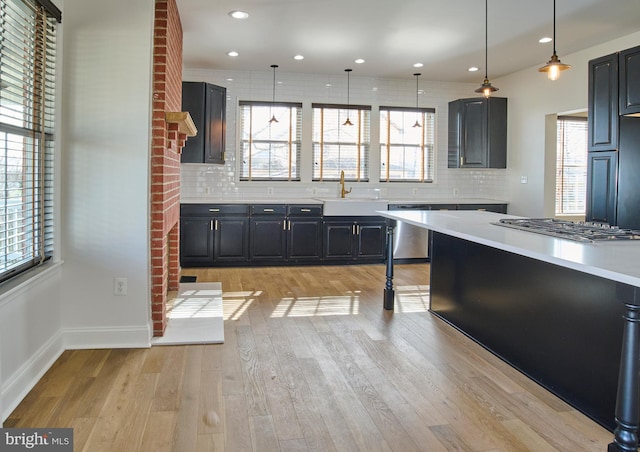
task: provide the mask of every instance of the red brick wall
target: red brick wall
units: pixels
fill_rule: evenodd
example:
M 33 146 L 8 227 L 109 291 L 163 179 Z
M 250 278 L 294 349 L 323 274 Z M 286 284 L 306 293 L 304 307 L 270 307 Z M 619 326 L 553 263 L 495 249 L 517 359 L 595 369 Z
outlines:
M 154 336 L 162 336 L 166 325 L 166 311 L 167 291 L 178 289 L 179 269 L 179 220 L 180 184 L 180 151 L 186 137 L 175 130 L 175 125 L 170 125 L 165 122 L 165 112 L 181 112 L 182 50 L 183 32 L 179 14 L 175 0 L 155 0 L 155 7 L 153 66 L 153 105 L 151 167 L 151 275 L 152 315 Z

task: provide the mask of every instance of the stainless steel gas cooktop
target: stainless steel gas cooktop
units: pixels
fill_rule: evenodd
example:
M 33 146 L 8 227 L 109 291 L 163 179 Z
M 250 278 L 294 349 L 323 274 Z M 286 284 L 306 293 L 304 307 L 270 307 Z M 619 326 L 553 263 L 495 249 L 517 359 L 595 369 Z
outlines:
M 585 222 L 575 222 L 550 218 L 524 218 L 520 219 L 502 219 L 492 224 L 566 239 L 583 242 L 590 242 L 612 240 L 640 240 L 640 230 L 622 229 L 615 226 L 610 226 L 605 224 Z

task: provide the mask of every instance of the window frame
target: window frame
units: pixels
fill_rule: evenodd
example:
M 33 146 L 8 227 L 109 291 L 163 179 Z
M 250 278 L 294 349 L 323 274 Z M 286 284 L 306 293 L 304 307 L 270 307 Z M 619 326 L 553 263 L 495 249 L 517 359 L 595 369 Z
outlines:
M 2 48 L 4 65 L 0 65 L 0 171 L 2 173 L 0 205 L 0 282 L 6 281 L 44 263 L 52 258 L 54 253 L 54 222 L 55 94 L 57 24 L 62 20 L 61 12 L 49 0 L 9 0 L 1 4 L 4 21 L 0 28 L 5 44 Z M 14 249 L 12 243 L 19 243 L 18 247 Z
M 556 174 L 555 179 L 556 185 L 556 189 L 554 197 L 554 211 L 556 216 L 563 216 L 567 217 L 574 216 L 582 216 L 586 215 L 586 195 L 587 175 L 588 153 L 588 128 L 587 117 L 577 116 L 558 116 L 556 120 Z M 565 139 L 566 134 L 561 138 L 562 131 L 567 129 L 560 124 L 564 122 L 570 122 L 584 124 L 584 163 L 581 165 L 566 165 L 566 150 L 568 146 Z M 582 211 L 566 211 L 565 206 L 563 193 L 567 190 L 574 192 L 579 189 L 585 194 L 581 198 L 576 196 L 576 199 L 582 199 L 584 204 Z M 573 185 L 565 189 L 565 180 L 566 168 L 575 168 L 582 169 L 584 173 L 584 178 L 582 188 L 577 188 Z
M 312 174 L 312 182 L 335 181 L 340 181 L 340 170 L 344 171 L 345 181 L 356 182 L 369 182 L 370 176 L 371 124 L 371 106 L 367 105 L 316 103 L 312 103 L 312 159 L 313 163 Z M 340 131 L 342 127 L 357 128 L 356 141 L 347 141 L 342 139 L 326 141 L 327 130 L 325 128 L 325 111 L 331 112 L 338 125 L 338 135 L 342 135 Z M 338 162 L 337 167 L 331 170 L 323 165 L 326 159 L 325 146 L 338 146 Z M 355 162 L 354 166 L 343 164 L 340 155 L 344 147 L 355 147 L 356 153 L 352 158 Z M 347 126 L 342 122 L 347 119 L 354 124 Z M 327 172 L 336 174 L 327 176 Z M 319 122 L 315 115 L 320 115 Z M 321 130 L 317 131 L 318 124 Z
M 239 126 L 238 137 L 240 158 L 239 165 L 238 180 L 242 182 L 255 182 L 280 181 L 297 182 L 301 181 L 302 126 L 302 118 L 303 104 L 299 102 L 277 102 L 241 100 L 238 104 L 239 112 Z M 288 149 L 287 177 L 266 177 L 253 175 L 252 161 L 253 153 L 249 151 L 255 142 L 268 146 L 270 155 L 274 146 L 285 145 Z M 253 133 L 253 108 L 268 108 L 270 112 L 274 108 L 286 108 L 288 112 L 289 131 L 287 140 L 265 139 L 255 140 Z M 250 121 L 249 128 L 249 137 L 244 139 L 244 125 L 246 120 Z M 245 118 L 245 107 L 249 107 L 250 114 L 249 118 Z M 293 136 L 294 120 L 296 137 Z M 283 120 L 283 115 L 279 115 L 279 122 Z M 245 164 L 248 168 L 245 173 Z M 269 165 L 269 173 L 272 167 Z
M 433 183 L 435 175 L 436 142 L 436 109 L 434 108 L 379 106 L 380 134 L 380 183 L 404 182 L 425 183 Z M 411 115 L 418 115 L 421 119 L 421 142 L 416 144 L 406 143 L 394 143 L 389 139 L 391 134 L 390 128 L 392 122 L 390 119 L 391 115 L 387 115 L 388 120 L 383 120 L 383 112 L 399 112 Z M 419 148 L 421 165 L 419 178 L 399 178 L 391 177 L 390 168 L 390 163 L 391 149 L 395 147 Z M 402 171 L 403 173 L 407 171 L 403 164 Z M 383 134 L 386 130 L 386 136 L 383 140 Z M 429 143 L 429 137 L 432 139 Z M 405 128 L 407 123 L 404 122 Z

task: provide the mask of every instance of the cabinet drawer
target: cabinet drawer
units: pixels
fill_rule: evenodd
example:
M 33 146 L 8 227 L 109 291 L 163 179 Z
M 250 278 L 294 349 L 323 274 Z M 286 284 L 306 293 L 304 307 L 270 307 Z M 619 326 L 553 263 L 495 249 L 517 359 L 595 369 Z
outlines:
M 250 209 L 251 215 L 275 215 L 284 216 L 286 213 L 286 206 L 280 204 L 276 205 L 262 204 L 252 205 L 251 204 Z
M 241 204 L 181 204 L 181 216 L 209 216 L 232 215 L 247 215 L 249 210 L 247 205 Z
M 323 210 L 322 205 L 289 205 L 288 208 L 288 216 L 322 216 Z

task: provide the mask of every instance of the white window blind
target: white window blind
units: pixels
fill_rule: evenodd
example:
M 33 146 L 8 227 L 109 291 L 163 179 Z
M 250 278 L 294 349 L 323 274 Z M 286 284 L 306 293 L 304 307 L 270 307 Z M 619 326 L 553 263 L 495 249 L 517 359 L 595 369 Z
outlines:
M 587 146 L 588 142 L 587 131 L 587 119 L 579 117 L 558 117 L 557 124 L 557 153 L 556 176 L 556 215 L 584 215 L 586 208 L 587 157 Z
M 40 264 L 53 255 L 53 206 L 54 120 L 56 30 L 57 22 L 61 20 L 60 12 L 50 1 L 16 0 L 0 0 L 0 281 L 5 280 L 27 269 Z
M 240 181 L 273 180 L 300 181 L 300 176 L 301 133 L 302 123 L 302 103 L 278 103 L 251 101 L 240 101 L 241 141 L 241 161 Z M 269 120 L 273 117 L 277 118 L 277 122 Z
M 312 180 L 317 181 L 332 181 L 340 179 L 340 172 L 344 171 L 346 181 L 369 181 L 370 120 L 371 106 L 319 104 L 313 104 L 313 124 L 312 128 L 313 144 L 313 159 L 314 163 Z M 344 125 L 348 117 L 352 125 Z
M 385 182 L 432 182 L 434 174 L 435 136 L 435 109 L 425 109 L 390 107 L 380 107 L 380 157 L 381 166 L 380 181 Z

